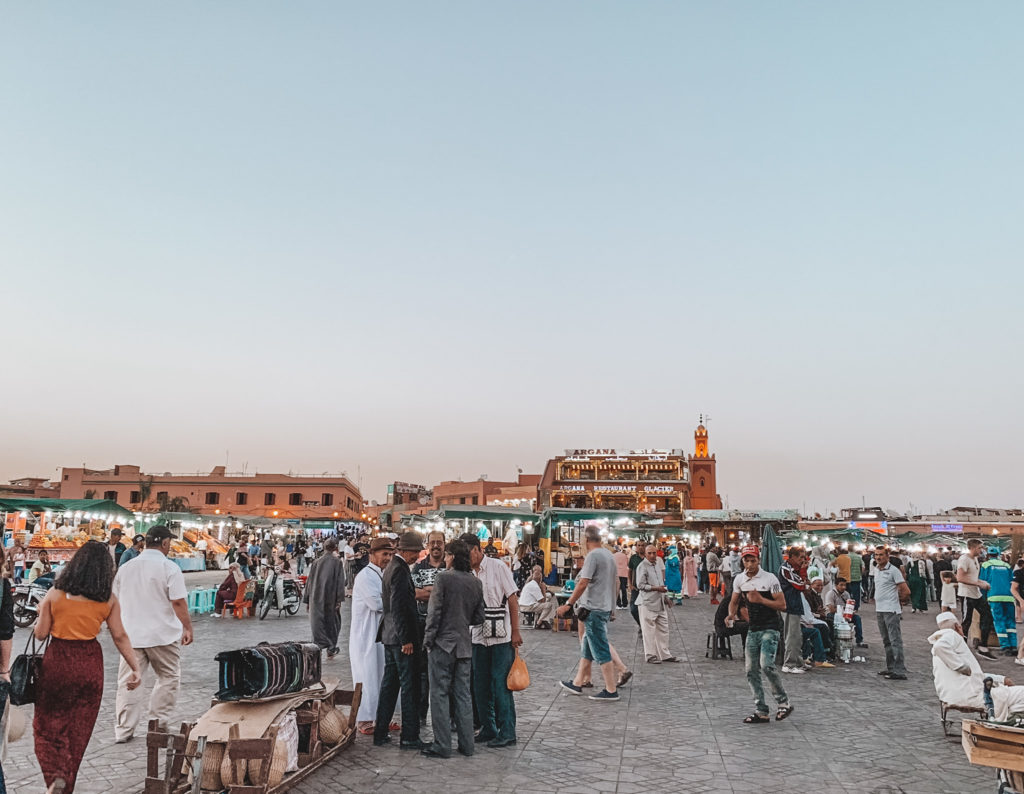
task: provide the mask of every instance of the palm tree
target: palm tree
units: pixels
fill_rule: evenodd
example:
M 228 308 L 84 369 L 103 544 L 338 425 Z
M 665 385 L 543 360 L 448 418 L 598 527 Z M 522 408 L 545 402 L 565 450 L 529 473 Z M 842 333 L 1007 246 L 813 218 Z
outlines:
M 160 492 L 157 497 L 157 501 L 160 512 L 193 512 L 186 497 L 176 496 L 170 499 L 166 492 Z
M 139 482 L 139 504 L 141 511 L 146 509 L 151 497 L 154 480 L 152 476 L 147 477 L 143 476 Z
M 87 489 L 84 494 L 83 499 L 94 499 L 96 494 L 96 489 Z

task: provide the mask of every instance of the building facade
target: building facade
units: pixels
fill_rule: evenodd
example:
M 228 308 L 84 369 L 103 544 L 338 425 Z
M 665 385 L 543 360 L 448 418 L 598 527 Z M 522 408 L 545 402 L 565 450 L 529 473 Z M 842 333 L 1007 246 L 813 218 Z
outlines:
M 84 498 L 111 499 L 126 509 L 145 512 L 168 511 L 189 511 L 204 515 L 224 515 L 292 519 L 324 519 L 359 520 L 362 512 L 362 497 L 357 487 L 345 476 L 227 473 L 224 466 L 215 467 L 209 474 L 147 474 L 135 465 L 118 465 L 110 469 L 63 468 L 59 485 L 61 498 Z
M 709 453 L 707 429 L 700 423 L 695 433 L 694 455 L 686 455 L 682 449 L 620 449 L 598 448 L 565 450 L 565 454 L 548 461 L 539 488 L 539 508 L 578 508 L 600 510 L 623 510 L 661 515 L 670 520 L 681 521 L 683 511 L 689 509 L 721 509 L 722 503 L 717 491 L 715 455 Z

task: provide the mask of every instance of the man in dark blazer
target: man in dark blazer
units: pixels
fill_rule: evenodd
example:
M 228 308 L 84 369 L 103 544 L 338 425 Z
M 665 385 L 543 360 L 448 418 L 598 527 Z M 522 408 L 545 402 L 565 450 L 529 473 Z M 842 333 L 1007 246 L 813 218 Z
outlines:
M 382 745 L 390 742 L 389 727 L 401 691 L 402 723 L 400 745 L 401 749 L 423 749 L 419 736 L 419 682 L 416 664 L 416 651 L 421 642 L 419 630 L 415 594 L 410 565 L 415 562 L 424 547 L 422 536 L 417 531 L 407 531 L 399 540 L 396 553 L 382 576 L 383 615 L 380 630 L 380 640 L 385 648 L 385 664 L 377 708 L 374 732 L 374 745 Z
M 428 667 L 430 694 L 430 709 L 434 739 L 433 744 L 421 752 L 427 756 L 448 758 L 451 754 L 451 721 L 455 721 L 458 737 L 458 751 L 467 757 L 474 754 L 473 712 L 470 689 L 471 681 L 472 641 L 470 627 L 484 623 L 483 585 L 471 572 L 470 552 L 467 544 L 459 539 L 448 543 L 446 551 L 446 570 L 437 575 L 429 601 L 424 643 L 428 653 Z

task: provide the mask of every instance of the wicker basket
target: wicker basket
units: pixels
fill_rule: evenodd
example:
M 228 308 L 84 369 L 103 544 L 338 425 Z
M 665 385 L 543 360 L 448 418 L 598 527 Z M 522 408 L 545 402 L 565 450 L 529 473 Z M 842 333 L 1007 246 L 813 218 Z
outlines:
M 328 708 L 322 713 L 319 724 L 319 731 L 320 739 L 326 744 L 332 746 L 338 744 L 344 733 L 346 725 L 346 719 L 342 712 L 334 708 Z
M 221 764 L 225 756 L 226 744 L 221 742 L 212 742 L 206 744 L 202 760 L 200 780 L 200 789 L 219 792 L 223 789 L 222 782 Z M 186 756 L 191 759 L 196 755 L 198 746 L 196 741 L 189 741 L 186 746 Z M 192 780 L 191 769 L 189 766 L 189 780 Z
M 279 741 L 275 743 L 271 761 L 269 775 L 266 782 L 269 787 L 276 786 L 283 780 L 287 766 L 288 760 L 287 746 L 283 742 Z M 261 759 L 249 759 L 248 764 L 248 774 L 251 781 L 256 781 L 260 769 Z
M 245 785 L 246 781 L 247 762 L 243 760 L 232 762 L 225 751 L 221 764 L 220 769 L 222 784 L 225 788 L 234 785 Z

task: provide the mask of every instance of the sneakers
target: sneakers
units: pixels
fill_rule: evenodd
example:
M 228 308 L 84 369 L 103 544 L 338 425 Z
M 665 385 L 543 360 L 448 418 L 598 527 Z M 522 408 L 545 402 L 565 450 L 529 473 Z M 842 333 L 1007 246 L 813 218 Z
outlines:
M 571 694 L 578 695 L 583 695 L 582 687 L 576 685 L 571 681 L 560 681 L 560 686 Z
M 620 698 L 618 692 L 609 693 L 606 689 L 602 689 L 602 691 L 589 697 L 589 699 L 597 701 L 610 702 L 618 701 Z
M 212 618 L 218 619 L 223 617 L 221 614 L 214 612 L 210 614 Z
M 794 674 L 802 674 L 806 671 L 801 667 L 795 667 L 783 666 L 781 669 L 783 673 Z
M 1017 658 L 1013 660 L 1015 664 L 1024 666 L 1024 658 Z

